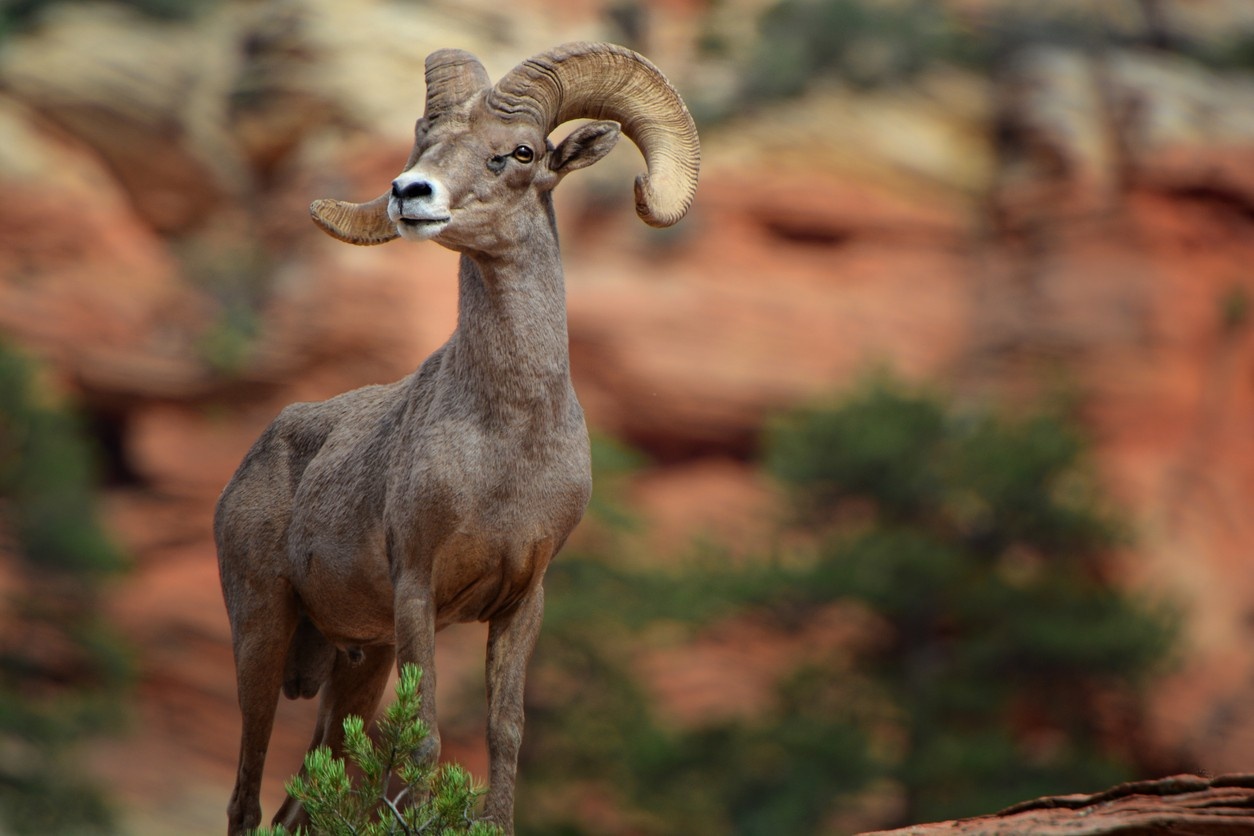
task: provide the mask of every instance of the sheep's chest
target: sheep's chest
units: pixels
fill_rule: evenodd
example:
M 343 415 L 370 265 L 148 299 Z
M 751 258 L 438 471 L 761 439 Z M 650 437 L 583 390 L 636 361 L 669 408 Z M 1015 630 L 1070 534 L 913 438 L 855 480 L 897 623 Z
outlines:
M 415 486 L 419 508 L 414 544 L 408 556 L 419 572 L 429 566 L 432 587 L 437 602 L 437 625 L 487 619 L 510 608 L 541 580 L 549 562 L 581 518 L 590 494 L 591 483 L 585 441 L 576 437 L 573 444 L 555 447 L 557 452 L 537 456 L 534 450 L 500 449 L 485 443 L 469 454 L 462 448 L 459 454 L 426 468 L 422 486 Z

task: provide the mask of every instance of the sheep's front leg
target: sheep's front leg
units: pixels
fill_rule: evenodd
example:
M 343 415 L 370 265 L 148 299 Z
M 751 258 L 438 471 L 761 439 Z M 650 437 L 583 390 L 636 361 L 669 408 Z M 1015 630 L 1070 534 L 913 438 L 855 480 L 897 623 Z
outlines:
M 542 585 L 537 584 L 515 609 L 490 621 L 486 669 L 488 700 L 488 742 L 490 761 L 490 785 L 485 805 L 485 814 L 508 833 L 513 834 L 514 793 L 518 755 L 524 727 L 524 691 L 526 668 L 538 636 L 544 610 L 544 593 Z
M 418 664 L 423 672 L 418 692 L 421 699 L 420 718 L 428 727 L 430 735 L 415 754 L 418 760 L 433 764 L 438 761 L 441 747 L 436 710 L 435 630 L 436 610 L 432 593 L 428 585 L 409 585 L 398 583 L 395 604 L 395 623 L 398 669 L 408 663 Z

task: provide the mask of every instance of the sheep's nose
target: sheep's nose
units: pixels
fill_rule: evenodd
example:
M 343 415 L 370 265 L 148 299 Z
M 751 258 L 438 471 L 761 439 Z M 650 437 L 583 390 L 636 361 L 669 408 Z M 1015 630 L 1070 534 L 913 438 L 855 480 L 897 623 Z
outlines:
M 414 180 L 403 183 L 399 179 L 393 181 L 391 191 L 392 196 L 398 199 L 407 199 L 429 197 L 433 194 L 433 186 L 426 180 Z

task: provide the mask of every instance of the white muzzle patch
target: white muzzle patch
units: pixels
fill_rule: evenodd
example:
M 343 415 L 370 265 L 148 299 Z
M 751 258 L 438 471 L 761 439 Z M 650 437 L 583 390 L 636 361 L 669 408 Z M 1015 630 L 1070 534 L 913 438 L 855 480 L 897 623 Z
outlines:
M 393 181 L 388 206 L 388 214 L 401 237 L 412 240 L 428 240 L 441 232 L 451 220 L 446 189 L 434 178 L 423 172 L 412 170 L 403 173 Z

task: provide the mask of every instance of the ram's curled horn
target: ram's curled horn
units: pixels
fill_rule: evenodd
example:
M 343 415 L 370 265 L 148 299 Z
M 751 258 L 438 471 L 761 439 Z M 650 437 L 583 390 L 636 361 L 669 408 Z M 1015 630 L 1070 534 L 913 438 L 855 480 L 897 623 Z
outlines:
M 489 93 L 488 104 L 506 118 L 521 116 L 536 120 L 549 132 L 565 121 L 581 118 L 617 120 L 645 157 L 648 172 L 636 178 L 636 209 L 641 219 L 652 226 L 667 227 L 685 216 L 695 193 L 700 156 L 697 129 L 682 99 L 662 73 L 648 60 L 631 50 L 611 44 L 573 43 L 557 47 L 527 60 L 505 75 Z
M 333 199 L 316 199 L 310 206 L 310 214 L 316 224 L 331 236 L 347 243 L 359 245 L 370 245 L 381 244 L 399 237 L 395 225 L 387 215 L 389 194 L 385 194 L 371 201 L 359 204 Z
M 450 113 L 462 109 L 474 93 L 490 86 L 491 82 L 484 68 L 475 56 L 463 50 L 455 49 L 442 49 L 428 55 L 425 62 L 426 98 L 425 116 L 429 121 L 434 122 Z

